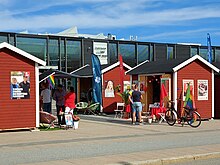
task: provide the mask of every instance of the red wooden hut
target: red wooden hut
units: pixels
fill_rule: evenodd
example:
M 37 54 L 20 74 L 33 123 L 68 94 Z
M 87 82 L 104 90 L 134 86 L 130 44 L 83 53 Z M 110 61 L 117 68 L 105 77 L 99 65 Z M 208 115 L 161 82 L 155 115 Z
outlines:
M 132 75 L 132 81 L 137 80 L 144 83 L 147 87 L 147 91 L 145 95 L 144 100 L 147 105 L 155 102 L 159 102 L 160 90 L 160 84 L 163 83 L 166 87 L 168 94 L 169 99 L 175 101 L 176 109 L 183 106 L 183 102 L 185 98 L 186 84 L 190 82 L 192 92 L 194 96 L 195 105 L 202 118 L 213 118 L 214 116 L 214 72 L 219 72 L 219 69 L 198 55 L 196 55 L 186 60 L 184 59 L 175 59 L 163 61 L 161 60 L 149 62 L 146 62 L 131 70 L 126 73 Z
M 1 74 L 0 89 L 1 94 L 0 97 L 0 130 L 28 128 L 34 128 L 39 126 L 39 72 L 38 65 L 46 65 L 46 62 L 43 61 L 28 53 L 9 44 L 4 42 L 0 44 L 0 76 Z
M 103 79 L 103 91 L 102 95 L 103 101 L 103 112 L 108 113 L 113 113 L 116 108 L 116 103 L 118 102 L 122 102 L 121 96 L 117 95 L 118 89 L 121 91 L 119 92 L 124 92 L 119 89 L 122 89 L 120 86 L 120 62 L 116 62 L 118 63 L 113 64 L 108 67 L 107 67 L 104 69 L 102 69 Z M 125 75 L 123 81 L 124 90 L 126 90 L 127 86 L 131 86 L 130 80 L 130 76 L 129 75 Z M 112 93 L 108 94 L 106 91 L 110 83 L 112 83 L 113 90 Z M 125 73 L 127 71 L 132 68 L 131 67 L 124 63 L 123 64 L 123 69 Z

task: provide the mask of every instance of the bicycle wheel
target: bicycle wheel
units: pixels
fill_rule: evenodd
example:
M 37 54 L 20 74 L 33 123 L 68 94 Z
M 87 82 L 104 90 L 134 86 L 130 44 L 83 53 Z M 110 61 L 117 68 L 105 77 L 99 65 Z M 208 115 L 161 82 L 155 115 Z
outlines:
M 195 128 L 199 126 L 200 126 L 201 122 L 201 118 L 199 113 L 197 111 L 193 111 L 195 112 L 192 112 L 190 116 L 187 120 L 187 122 L 191 127 Z
M 170 126 L 173 126 L 176 122 L 177 117 L 175 116 L 177 116 L 175 111 L 173 110 L 168 109 L 165 114 L 165 118 L 167 122 Z

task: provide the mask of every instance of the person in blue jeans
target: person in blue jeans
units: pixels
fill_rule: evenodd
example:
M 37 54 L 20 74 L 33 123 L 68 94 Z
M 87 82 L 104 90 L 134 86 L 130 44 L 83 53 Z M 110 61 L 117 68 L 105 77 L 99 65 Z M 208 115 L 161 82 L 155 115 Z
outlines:
M 138 115 L 139 123 L 141 123 L 141 119 L 142 105 L 141 101 L 143 98 L 141 93 L 138 89 L 138 87 L 135 83 L 134 89 L 132 93 L 129 97 L 129 99 L 132 105 L 132 117 L 133 121 L 132 119 L 133 123 L 131 124 L 134 124 L 135 118 L 137 113 Z

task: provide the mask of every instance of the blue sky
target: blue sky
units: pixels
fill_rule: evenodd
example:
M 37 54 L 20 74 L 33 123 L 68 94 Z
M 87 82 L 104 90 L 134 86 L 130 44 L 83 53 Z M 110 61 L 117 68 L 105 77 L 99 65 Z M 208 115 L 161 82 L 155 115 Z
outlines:
M 138 41 L 172 43 L 199 43 L 203 45 L 207 45 L 207 33 L 209 32 L 211 36 L 212 45 L 220 46 L 220 0 L 135 0 L 0 0 L 0 18 L 1 22 L 0 27 L 0 31 L 7 32 L 19 32 L 27 30 L 30 33 L 56 33 L 77 25 L 79 33 L 92 34 L 104 33 L 106 35 L 109 33 L 116 35 L 118 39 L 123 39 L 128 40 L 130 35 L 137 36 Z

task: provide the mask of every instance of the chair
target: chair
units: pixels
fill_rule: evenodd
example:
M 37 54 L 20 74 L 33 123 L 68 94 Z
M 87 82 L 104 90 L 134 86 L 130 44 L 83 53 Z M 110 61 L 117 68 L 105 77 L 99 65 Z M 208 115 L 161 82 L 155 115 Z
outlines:
M 159 123 L 162 123 L 164 120 L 166 123 L 165 114 L 166 113 L 158 113 L 159 116 L 160 114 L 160 118 Z
M 46 130 L 50 128 L 50 127 L 54 125 L 54 121 L 55 121 L 57 117 L 49 113 L 42 111 L 40 111 L 40 122 L 44 127 L 47 126 Z
M 117 108 L 114 110 L 115 114 L 115 118 L 122 118 L 125 106 L 125 103 L 117 103 Z
M 88 103 L 86 102 L 78 102 L 76 105 L 76 109 L 79 110 L 80 110 L 84 111 L 85 114 L 85 111 L 84 110 L 88 107 Z
M 100 104 L 98 103 L 95 103 L 91 104 L 85 109 L 84 114 L 87 114 L 85 113 L 90 114 L 96 115 L 97 113 L 97 109 L 99 108 Z
M 160 116 L 159 124 L 160 123 L 164 122 L 162 121 L 166 122 L 165 116 L 166 108 L 164 107 L 160 107 L 160 111 L 162 111 L 157 114 Z

